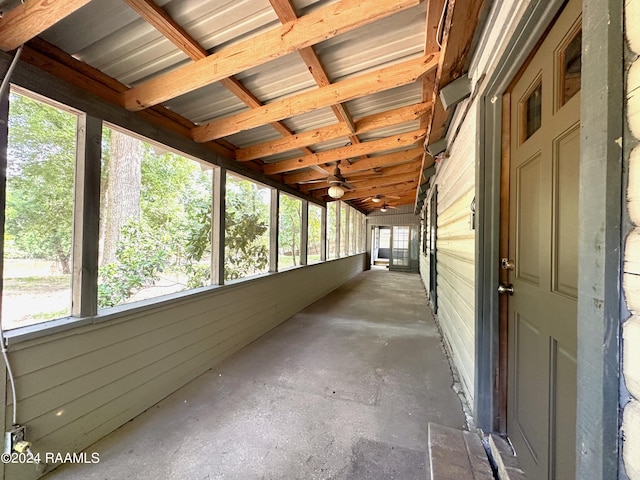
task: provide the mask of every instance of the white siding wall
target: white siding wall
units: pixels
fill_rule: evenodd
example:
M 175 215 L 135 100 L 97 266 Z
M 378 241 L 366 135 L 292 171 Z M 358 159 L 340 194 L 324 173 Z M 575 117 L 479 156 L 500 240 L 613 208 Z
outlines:
M 636 145 L 630 156 L 629 182 L 627 194 L 628 210 L 631 222 L 636 227 L 626 240 L 623 280 L 623 286 L 627 304 L 632 316 L 623 326 L 623 372 L 627 387 L 633 398 L 623 411 L 623 428 L 624 432 L 623 455 L 626 470 L 630 480 L 640 480 L 640 301 L 640 146 L 638 142 L 640 138 L 640 59 L 636 58 L 630 69 L 627 81 L 627 116 L 630 129 L 634 138 L 629 139 Z M 625 0 L 625 28 L 629 46 L 636 55 L 640 55 L 640 0 Z
M 483 86 L 481 79 L 489 77 L 506 46 L 530 0 L 507 0 L 503 2 L 495 2 L 487 20 L 484 32 L 478 44 L 479 48 L 471 62 L 469 76 L 472 81 L 472 90 L 479 92 L 474 100 L 467 100 L 458 105 L 447 134 L 450 156 L 438 164 L 436 174 L 431 183 L 438 186 L 438 222 L 437 256 L 438 320 L 452 352 L 454 364 L 458 370 L 471 406 L 473 401 L 475 346 L 475 320 L 474 316 L 475 280 L 475 232 L 471 227 L 471 203 L 475 195 L 475 167 L 478 154 L 476 146 L 479 135 L 477 120 L 478 107 L 477 99 L 481 98 Z M 421 257 L 421 272 L 424 284 L 428 286 L 429 257 Z
M 18 421 L 28 426 L 34 452 L 70 452 L 82 450 L 125 423 L 177 389 L 334 289 L 363 270 L 364 254 L 296 269 L 227 286 L 135 314 L 17 344 L 11 350 L 18 395 Z M 35 479 L 38 475 L 33 465 L 22 466 L 6 465 L 4 479 Z M 11 399 L 8 395 L 5 425 L 11 426 Z
M 447 208 L 438 212 L 437 229 L 437 296 L 438 310 L 437 315 L 447 342 L 453 354 L 453 359 L 468 397 L 469 404 L 473 404 L 474 388 L 474 338 L 475 328 L 474 314 L 475 236 L 470 227 L 470 214 L 469 207 L 474 195 L 474 189 L 470 189 Z

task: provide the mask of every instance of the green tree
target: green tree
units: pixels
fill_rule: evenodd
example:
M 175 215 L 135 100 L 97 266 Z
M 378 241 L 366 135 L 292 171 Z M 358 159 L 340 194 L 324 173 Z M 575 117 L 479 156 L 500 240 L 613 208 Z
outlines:
M 102 186 L 102 229 L 105 251 L 100 268 L 99 303 L 101 307 L 121 304 L 137 292 L 156 283 L 160 273 L 171 270 L 190 287 L 207 284 L 210 277 L 211 233 L 211 170 L 202 169 L 198 163 L 171 153 L 157 153 L 151 145 L 106 128 L 103 133 Z M 75 115 L 19 95 L 11 95 L 6 234 L 7 250 L 19 256 L 55 260 L 66 275 L 70 273 L 73 212 L 76 123 Z M 230 178 L 227 191 L 225 279 L 234 279 L 264 271 L 269 258 L 269 202 L 262 189 L 252 182 Z M 117 213 L 126 213 L 109 223 Z M 108 234 L 111 228 L 117 235 Z
M 56 261 L 62 274 L 70 274 L 70 267 L 73 214 L 76 116 L 20 95 L 11 94 L 10 99 L 10 112 L 7 187 L 6 234 L 13 241 L 15 254 L 28 257 Z
M 227 176 L 225 247 L 225 279 L 229 280 L 241 278 L 263 271 L 268 264 L 269 256 L 268 234 L 269 228 L 269 205 L 260 195 L 260 191 L 255 183 L 244 180 L 238 180 Z
M 127 194 L 120 196 L 109 194 L 117 212 L 117 204 L 128 203 L 131 198 L 136 198 L 135 206 L 141 214 L 129 216 L 127 222 L 118 229 L 118 237 L 114 246 L 113 261 L 103 265 L 100 270 L 99 305 L 105 307 L 120 304 L 142 289 L 152 286 L 159 280 L 161 272 L 170 271 L 178 277 L 187 277 L 186 286 L 193 287 L 204 284 L 210 276 L 210 265 L 198 263 L 210 252 L 209 235 L 210 227 L 211 177 L 195 162 L 172 153 L 157 154 L 152 146 L 141 142 L 138 147 L 140 158 L 138 163 L 139 177 L 136 195 Z M 113 155 L 119 149 L 109 148 L 109 163 L 127 161 L 127 156 Z M 135 208 L 126 208 L 122 209 L 135 212 Z M 118 169 L 108 168 L 110 174 Z M 111 131 L 111 142 L 115 137 Z
M 308 253 L 309 261 L 319 261 L 321 253 L 321 225 L 322 209 L 319 207 L 311 204 L 309 205 L 308 222 Z
M 279 246 L 281 258 L 291 256 L 291 265 L 299 265 L 299 260 L 298 254 L 300 250 L 302 213 L 302 202 L 298 199 L 286 195 L 280 194 L 279 219 Z
M 169 240 L 167 235 L 159 235 L 157 230 L 153 229 L 145 222 L 138 219 L 131 219 L 120 231 L 121 240 L 117 241 L 115 255 L 117 261 L 104 265 L 100 270 L 101 281 L 98 286 L 98 304 L 100 308 L 110 307 L 121 304 L 142 288 L 153 285 L 165 267 L 167 259 L 170 254 Z

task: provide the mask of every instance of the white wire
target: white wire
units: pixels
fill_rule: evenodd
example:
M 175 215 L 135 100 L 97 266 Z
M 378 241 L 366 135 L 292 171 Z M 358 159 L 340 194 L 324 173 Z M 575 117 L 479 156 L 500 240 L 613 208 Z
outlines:
M 448 5 L 448 0 L 444 3 L 437 31 L 436 34 L 436 42 L 441 49 L 443 47 L 442 46 L 440 38 L 443 32 L 442 31 L 446 12 Z
M 15 382 L 8 355 L 7 346 L 5 341 L 4 332 L 0 322 L 0 339 L 2 347 L 2 352 L 8 375 L 11 387 L 12 393 L 13 409 L 12 424 L 17 425 L 17 404 Z M 24 45 L 21 45 L 18 49 L 0 86 L 0 99 L 4 98 L 9 88 L 9 81 L 16 66 Z
M 11 386 L 12 394 L 13 407 L 12 422 L 13 426 L 17 424 L 17 404 L 15 382 L 7 353 L 7 349 L 4 345 L 4 333 L 2 333 L 2 341 L 3 343 L 2 352 Z

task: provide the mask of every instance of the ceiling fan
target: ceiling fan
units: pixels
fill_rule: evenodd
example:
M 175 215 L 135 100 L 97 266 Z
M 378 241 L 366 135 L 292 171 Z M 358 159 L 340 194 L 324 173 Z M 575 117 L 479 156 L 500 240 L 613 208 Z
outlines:
M 397 209 L 397 207 L 389 205 L 386 202 L 381 206 L 380 211 L 383 213 L 387 212 L 389 208 L 390 209 Z
M 400 199 L 400 197 L 391 195 L 386 195 L 378 194 L 368 198 L 364 201 L 371 201 L 375 203 L 380 203 L 384 201 L 382 200 L 386 198 L 393 199 Z
M 337 199 L 341 198 L 344 194 L 346 190 L 354 190 L 355 188 L 347 182 L 345 178 L 341 173 L 339 167 L 340 161 L 338 161 L 332 174 L 326 178 L 329 185 L 329 189 L 328 193 L 331 198 Z

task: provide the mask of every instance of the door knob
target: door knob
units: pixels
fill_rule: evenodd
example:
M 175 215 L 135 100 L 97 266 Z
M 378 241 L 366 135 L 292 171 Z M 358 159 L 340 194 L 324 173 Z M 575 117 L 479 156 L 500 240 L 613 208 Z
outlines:
M 498 293 L 501 294 L 508 293 L 509 295 L 513 295 L 514 293 L 514 289 L 512 284 L 504 285 L 506 284 L 499 284 L 498 288 L 497 289 Z

